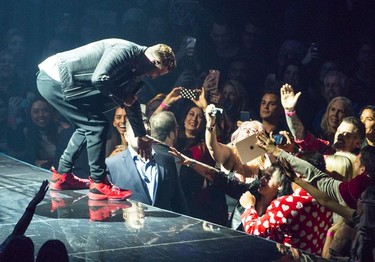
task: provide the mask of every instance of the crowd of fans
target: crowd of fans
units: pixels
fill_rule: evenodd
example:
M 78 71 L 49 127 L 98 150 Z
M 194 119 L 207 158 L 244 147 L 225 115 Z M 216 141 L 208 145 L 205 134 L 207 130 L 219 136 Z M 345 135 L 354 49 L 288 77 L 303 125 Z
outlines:
M 36 92 L 35 77 L 38 63 L 50 55 L 104 38 L 122 38 L 146 46 L 159 43 L 166 43 L 174 48 L 177 60 L 177 70 L 156 80 L 145 79 L 138 99 L 144 106 L 145 123 L 155 117 L 150 133 L 163 138 L 162 142 L 176 148 L 174 155 L 181 160 L 176 170 L 186 203 L 182 209 L 192 216 L 274 240 L 325 257 L 351 257 L 360 261 L 373 261 L 375 228 L 374 224 L 375 134 L 375 65 L 374 32 L 371 25 L 375 12 L 375 4 L 370 1 L 287 1 L 273 4 L 269 1 L 240 1 L 236 4 L 229 4 L 225 1 L 193 1 L 161 0 L 139 1 L 64 1 L 64 5 L 58 1 L 37 2 L 24 17 L 19 14 L 28 4 L 12 0 L 8 8 L 14 16 L 2 12 L 0 66 L 0 151 L 34 165 L 48 169 L 55 165 L 67 143 L 73 127 Z M 129 149 L 129 137 L 125 110 L 118 108 L 107 114 L 114 127 L 107 141 L 106 155 L 109 159 Z M 235 146 L 236 142 L 250 135 L 266 133 L 259 143 L 268 153 L 248 163 L 242 163 Z M 87 156 L 82 155 L 74 171 L 79 176 L 85 178 L 89 175 Z M 168 118 L 171 124 L 154 130 L 157 122 L 169 117 L 156 115 L 171 111 L 175 120 Z M 268 137 L 280 133 L 287 142 L 274 149 Z M 180 95 L 183 88 L 195 90 L 196 98 L 186 99 Z M 228 210 L 225 193 L 237 200 L 234 210 Z M 219 70 L 219 78 L 213 77 L 209 70 Z M 236 214 L 244 227 L 235 226 Z M 224 109 L 222 113 L 213 114 L 215 107 Z M 151 196 L 148 203 L 158 205 Z M 192 37 L 196 39 L 196 45 L 191 45 Z

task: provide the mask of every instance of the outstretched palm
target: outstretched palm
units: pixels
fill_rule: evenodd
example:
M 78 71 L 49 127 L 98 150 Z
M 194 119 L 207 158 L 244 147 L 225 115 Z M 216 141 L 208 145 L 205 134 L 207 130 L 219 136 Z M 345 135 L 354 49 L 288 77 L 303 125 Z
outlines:
M 281 103 L 285 110 L 290 111 L 288 112 L 294 111 L 296 105 L 299 97 L 301 94 L 301 92 L 298 92 L 296 95 L 291 85 L 287 84 L 284 84 L 281 88 Z

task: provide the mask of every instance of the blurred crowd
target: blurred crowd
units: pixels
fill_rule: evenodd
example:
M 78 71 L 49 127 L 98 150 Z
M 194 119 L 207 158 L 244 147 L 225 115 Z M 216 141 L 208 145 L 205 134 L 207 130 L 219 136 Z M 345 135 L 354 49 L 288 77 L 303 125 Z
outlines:
M 72 126 L 38 94 L 35 83 L 38 64 L 50 55 L 105 38 L 121 38 L 146 46 L 164 42 L 173 48 L 177 61 L 177 69 L 169 74 L 154 80 L 144 78 L 138 98 L 144 109 L 144 119 L 152 136 L 177 149 L 175 153 L 185 164 L 177 164 L 176 169 L 186 207 L 172 205 L 165 208 L 264 237 L 328 258 L 337 257 L 353 257 L 363 262 L 371 256 L 363 251 L 364 258 L 349 247 L 372 253 L 375 233 L 374 204 L 375 170 L 374 166 L 375 118 L 375 30 L 372 25 L 375 17 L 375 2 L 363 0 L 297 1 L 226 1 L 160 0 L 98 1 L 94 0 L 74 1 L 18 1 L 11 0 L 0 3 L 0 151 L 31 164 L 48 169 L 56 165 L 74 130 Z M 136 151 L 124 108 L 118 108 L 107 113 L 113 129 L 107 139 L 106 155 L 109 170 L 115 157 L 129 150 Z M 268 154 L 243 164 L 235 144 L 248 136 L 262 132 L 272 139 L 277 133 L 283 137 L 278 146 L 282 153 L 264 146 Z M 284 158 L 289 162 L 293 170 L 320 191 L 316 194 L 292 179 L 285 166 L 277 161 Z M 82 153 L 75 167 L 75 174 L 83 178 L 89 175 L 87 156 Z M 193 90 L 196 97 L 186 98 L 180 94 L 183 89 Z M 329 205 L 320 192 L 325 194 L 341 206 Z M 235 199 L 234 208 L 228 208 L 227 195 Z M 353 219 L 343 216 L 347 209 L 353 210 Z M 357 202 L 363 202 L 365 207 L 357 210 Z M 115 173 L 108 177 L 116 185 Z M 158 205 L 151 196 L 148 204 Z M 133 194 L 134 200 L 148 203 Z M 208 166 L 195 166 L 196 161 Z M 165 121 L 164 130 L 158 123 Z M 118 186 L 129 188 L 126 182 Z M 203 167 L 211 171 L 200 172 Z M 221 113 L 214 108 L 224 109 Z

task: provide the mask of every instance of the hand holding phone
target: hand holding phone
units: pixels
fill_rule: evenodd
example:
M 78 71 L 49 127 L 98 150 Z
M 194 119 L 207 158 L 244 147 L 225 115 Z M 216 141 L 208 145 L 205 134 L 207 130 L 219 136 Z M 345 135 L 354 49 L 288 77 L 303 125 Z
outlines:
M 220 74 L 219 70 L 209 70 L 209 72 L 204 81 L 203 86 L 206 92 L 207 93 L 214 92 L 218 92 L 218 86 Z

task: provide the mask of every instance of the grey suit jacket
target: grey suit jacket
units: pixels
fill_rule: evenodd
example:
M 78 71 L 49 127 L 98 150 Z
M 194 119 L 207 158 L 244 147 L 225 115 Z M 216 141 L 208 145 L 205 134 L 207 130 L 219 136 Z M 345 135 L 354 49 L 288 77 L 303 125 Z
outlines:
M 168 210 L 184 214 L 189 214 L 185 198 L 181 186 L 174 157 L 168 154 L 168 147 L 161 145 L 154 145 L 153 148 L 155 152 L 154 159 L 158 167 L 158 186 L 156 190 L 156 194 L 154 206 Z M 128 149 L 127 150 L 106 159 L 107 168 L 109 172 L 108 179 L 115 185 L 121 188 L 132 190 L 133 194 L 130 199 L 147 204 L 152 205 L 152 203 L 146 184 L 139 174 L 133 159 Z

